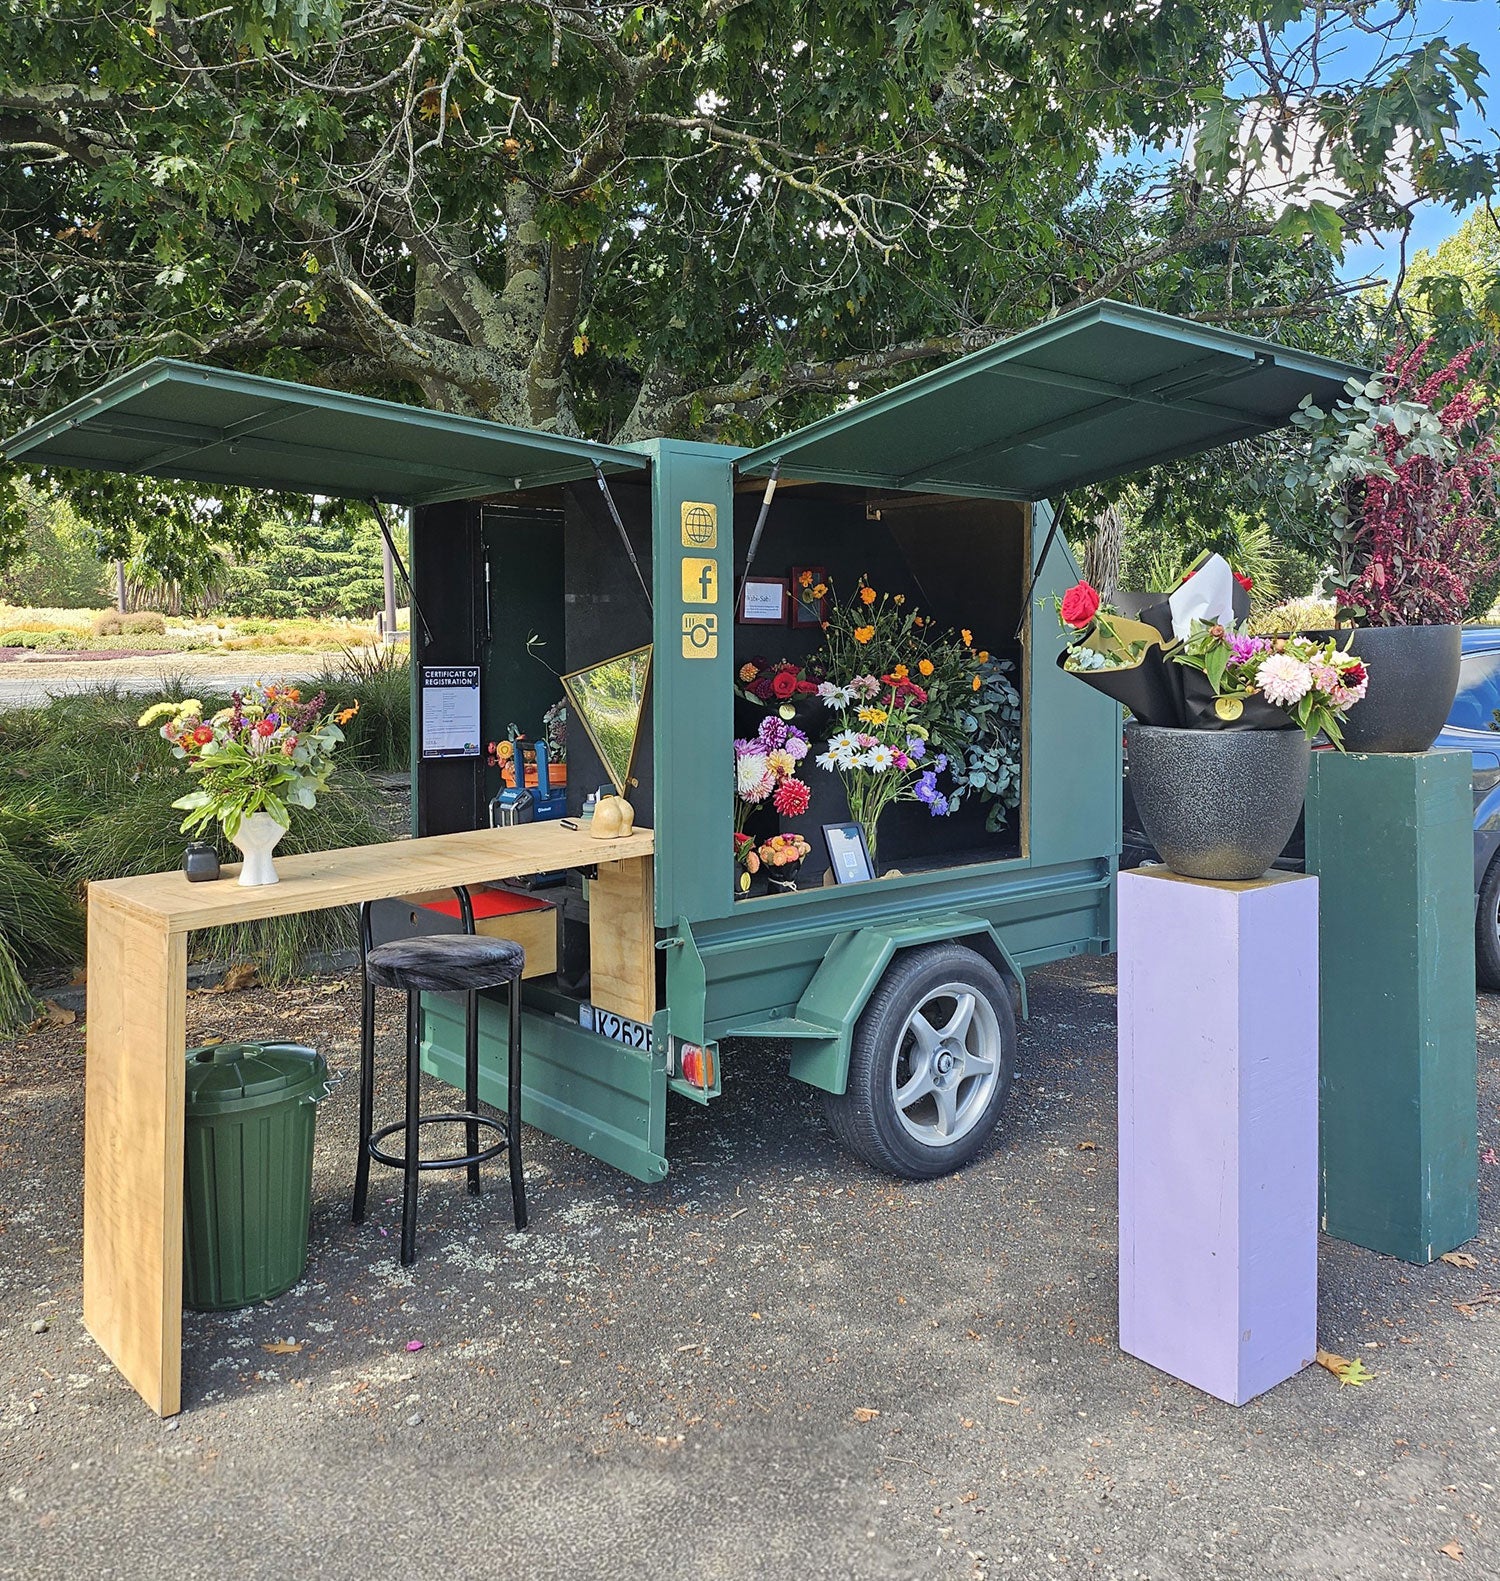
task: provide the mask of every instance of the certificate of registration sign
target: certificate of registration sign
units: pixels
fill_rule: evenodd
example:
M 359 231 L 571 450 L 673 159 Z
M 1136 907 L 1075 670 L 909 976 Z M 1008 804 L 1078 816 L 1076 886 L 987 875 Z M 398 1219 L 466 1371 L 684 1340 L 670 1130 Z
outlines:
M 478 666 L 423 666 L 421 702 L 422 708 L 421 748 L 422 758 L 478 757 L 480 749 L 480 670 Z

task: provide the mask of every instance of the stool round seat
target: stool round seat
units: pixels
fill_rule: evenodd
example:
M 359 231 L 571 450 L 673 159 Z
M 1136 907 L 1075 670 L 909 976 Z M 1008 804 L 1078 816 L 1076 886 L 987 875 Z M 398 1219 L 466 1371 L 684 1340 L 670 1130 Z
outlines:
M 464 934 L 458 935 L 431 935 L 385 942 L 368 950 L 365 967 L 372 985 L 409 991 L 446 992 L 469 992 L 516 982 L 524 971 L 525 957 L 523 946 L 507 939 Z

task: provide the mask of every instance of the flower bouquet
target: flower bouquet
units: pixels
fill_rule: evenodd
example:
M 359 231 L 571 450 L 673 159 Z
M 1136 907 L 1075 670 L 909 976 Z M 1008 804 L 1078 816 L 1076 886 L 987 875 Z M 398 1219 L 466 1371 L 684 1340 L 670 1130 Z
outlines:
M 1058 666 L 1123 705 L 1137 718 L 1155 724 L 1175 724 L 1178 712 L 1177 686 L 1164 661 L 1174 644 L 1155 623 L 1126 617 L 1102 600 L 1096 588 L 1082 580 L 1056 601 L 1060 625 L 1073 636 L 1057 658 Z
M 811 846 L 805 837 L 797 833 L 779 833 L 758 845 L 756 852 L 761 868 L 766 872 L 769 888 L 785 891 L 795 891 L 796 878 L 804 859 L 810 854 Z
M 1173 658 L 1183 671 L 1183 724 L 1190 729 L 1279 729 L 1300 727 L 1311 740 L 1320 733 L 1342 750 L 1341 724 L 1350 708 L 1365 696 L 1369 678 L 1363 664 L 1351 653 L 1339 649 L 1334 639 L 1319 640 L 1301 635 L 1261 637 L 1237 633 L 1221 625 L 1196 622 L 1192 633 Z
M 215 819 L 246 858 L 239 883 L 252 885 L 277 882 L 270 852 L 290 824 L 291 807 L 313 808 L 332 774 L 332 753 L 344 739 L 342 728 L 357 712 L 357 705 L 324 713 L 325 695 L 321 692 L 304 703 L 299 689 L 258 684 L 247 691 L 233 693 L 231 704 L 205 721 L 198 699 L 158 703 L 144 712 L 137 723 L 143 728 L 158 727 L 158 732 L 198 781 L 198 787 L 171 804 L 187 813 L 180 827 L 182 833 L 202 833 Z
M 817 691 L 816 682 L 808 676 L 806 668 L 785 659 L 774 663 L 759 656 L 742 664 L 737 673 L 739 695 L 757 706 L 774 708 L 782 720 L 790 722 L 797 718 L 798 704 L 813 697 Z
M 798 817 L 807 811 L 811 791 L 797 776 L 797 766 L 806 756 L 810 747 L 805 732 L 775 715 L 764 716 L 754 737 L 735 739 L 735 762 L 736 832 L 742 832 L 751 813 L 768 802 L 783 817 Z

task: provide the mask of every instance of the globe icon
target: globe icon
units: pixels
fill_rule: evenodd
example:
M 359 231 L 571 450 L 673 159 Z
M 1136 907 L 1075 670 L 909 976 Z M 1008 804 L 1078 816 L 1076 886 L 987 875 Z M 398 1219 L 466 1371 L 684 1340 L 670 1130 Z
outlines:
M 713 512 L 707 506 L 695 504 L 685 508 L 682 524 L 685 540 L 692 545 L 702 547 L 713 545 L 716 537 L 716 520 Z

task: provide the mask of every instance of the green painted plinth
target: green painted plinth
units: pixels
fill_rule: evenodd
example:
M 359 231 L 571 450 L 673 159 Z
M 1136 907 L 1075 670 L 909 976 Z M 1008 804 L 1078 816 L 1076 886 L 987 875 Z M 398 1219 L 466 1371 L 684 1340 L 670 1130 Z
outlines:
M 1477 1109 L 1471 758 L 1466 751 L 1361 756 L 1315 752 L 1306 802 L 1307 869 L 1320 879 L 1320 1132 L 1322 1225 L 1331 1236 L 1424 1265 L 1477 1234 Z

